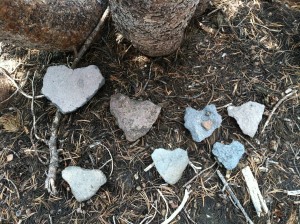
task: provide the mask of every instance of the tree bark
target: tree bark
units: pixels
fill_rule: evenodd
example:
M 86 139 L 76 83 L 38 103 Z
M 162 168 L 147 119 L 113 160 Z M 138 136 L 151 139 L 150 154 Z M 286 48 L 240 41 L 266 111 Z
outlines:
M 71 50 L 75 47 L 81 46 L 97 24 L 106 7 L 107 0 L 23 0 L 0 0 L 0 41 L 12 43 L 20 46 L 39 49 L 64 51 Z
M 158 56 L 167 55 L 175 51 L 180 45 L 184 35 L 184 31 L 200 0 L 110 0 L 110 4 L 113 20 L 117 28 L 123 35 L 123 36 L 131 41 L 133 45 L 143 53 L 150 56 Z

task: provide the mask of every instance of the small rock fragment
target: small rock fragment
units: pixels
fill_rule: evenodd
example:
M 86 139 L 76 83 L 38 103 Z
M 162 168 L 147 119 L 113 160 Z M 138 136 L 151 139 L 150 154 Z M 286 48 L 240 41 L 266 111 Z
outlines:
M 200 142 L 211 135 L 214 131 L 216 129 L 220 127 L 221 126 L 222 118 L 217 112 L 215 105 L 212 104 L 205 107 L 203 110 L 199 111 L 194 109 L 190 107 L 186 108 L 184 119 L 185 122 L 184 125 L 191 133 L 193 140 L 197 142 Z
M 57 106 L 60 111 L 64 114 L 72 112 L 76 110 L 82 106 L 92 98 L 100 88 L 104 85 L 105 81 L 100 71 L 97 66 L 93 65 L 86 67 L 75 69 L 74 70 L 69 68 L 64 65 L 57 66 L 48 67 L 47 71 L 44 77 L 43 82 L 42 92 L 51 102 Z
M 243 133 L 253 138 L 256 132 L 257 132 L 258 126 L 260 122 L 261 121 L 265 106 L 256 102 L 249 101 L 249 102 L 243 104 L 243 105 L 235 107 L 236 106 L 231 106 L 227 107 L 228 115 L 234 118 L 237 122 Z
M 161 148 L 158 148 L 153 152 L 151 156 L 154 162 L 154 164 L 157 170 L 162 177 L 165 181 L 166 182 L 170 184 L 175 184 L 181 177 L 185 169 L 189 162 L 189 160 L 188 155 L 186 151 L 180 148 L 178 148 L 172 151 Z
M 245 152 L 245 150 L 244 145 L 237 141 L 233 141 L 231 144 L 227 145 L 217 142 L 213 145 L 213 149 L 212 152 L 213 154 L 221 164 L 223 164 L 226 169 L 228 170 L 232 170 L 236 167 L 239 162 L 239 161 Z
M 106 183 L 107 180 L 106 177 L 101 170 L 97 170 L 97 169 L 94 170 L 84 169 L 80 167 L 76 166 L 69 166 L 62 171 L 62 176 L 65 181 L 67 181 L 70 186 L 72 192 L 77 201 L 81 202 L 89 199 L 94 195 L 95 195 L 99 188 Z
M 122 94 L 116 94 L 111 97 L 110 106 L 110 110 L 113 116 L 117 119 L 117 123 L 119 127 L 123 130 L 128 141 L 135 141 L 139 138 L 145 135 L 150 129 L 155 122 L 161 110 L 161 107 L 154 104 L 150 101 L 142 101 L 132 100 L 128 97 Z
M 209 121 L 204 121 L 201 123 L 202 127 L 204 127 L 207 131 L 211 129 L 213 124 L 211 120 L 207 120 Z
M 7 162 L 9 162 L 13 160 L 13 154 L 9 154 L 8 156 L 7 154 Z

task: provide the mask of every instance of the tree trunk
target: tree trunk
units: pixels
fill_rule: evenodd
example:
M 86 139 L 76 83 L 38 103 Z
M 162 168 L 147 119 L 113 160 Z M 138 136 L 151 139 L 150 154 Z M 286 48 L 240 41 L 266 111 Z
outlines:
M 22 0 L 0 0 L 0 41 L 6 42 L 25 47 L 50 50 L 57 50 L 61 51 L 70 50 L 83 44 L 86 39 L 97 24 L 103 12 L 104 12 L 107 0 Z
M 130 40 L 135 47 L 145 54 L 151 56 L 158 56 L 167 55 L 175 51 L 180 45 L 184 35 L 184 31 L 200 0 L 110 0 L 110 4 L 113 20 L 118 30 L 122 33 L 124 37 Z

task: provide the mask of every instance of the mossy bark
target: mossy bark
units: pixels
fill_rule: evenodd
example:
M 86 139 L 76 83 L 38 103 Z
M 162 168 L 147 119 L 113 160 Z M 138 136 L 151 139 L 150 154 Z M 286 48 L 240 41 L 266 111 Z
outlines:
M 181 44 L 186 26 L 193 15 L 200 0 L 110 0 L 110 4 L 113 20 L 118 30 L 123 34 L 125 38 L 129 39 L 135 47 L 145 54 L 151 56 L 158 56 L 167 55 L 175 51 Z
M 105 9 L 107 0 L 33 0 L 0 0 L 0 41 L 8 42 L 17 45 L 30 48 L 65 51 L 66 50 L 70 50 L 83 44 L 85 40 L 96 26 Z

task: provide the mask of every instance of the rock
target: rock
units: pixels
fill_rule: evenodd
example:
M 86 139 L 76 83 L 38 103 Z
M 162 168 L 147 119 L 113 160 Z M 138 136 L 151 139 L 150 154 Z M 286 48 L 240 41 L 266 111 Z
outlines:
M 186 151 L 180 148 L 178 148 L 172 151 L 161 148 L 158 148 L 153 152 L 151 156 L 154 162 L 154 164 L 157 170 L 162 177 L 165 181 L 166 182 L 170 184 L 174 184 L 181 178 L 182 174 L 189 162 L 189 160 L 188 155 Z
M 249 102 L 243 104 L 243 105 L 235 107 L 236 106 L 230 106 L 227 108 L 228 114 L 229 116 L 234 118 L 237 122 L 243 133 L 253 138 L 258 128 L 258 126 L 260 122 L 261 121 L 265 106 L 256 102 L 249 101 Z
M 103 86 L 105 82 L 105 80 L 97 66 L 93 65 L 86 67 L 75 69 L 71 69 L 63 65 L 57 66 L 52 66 L 48 68 L 43 80 L 42 92 L 51 102 L 57 106 L 60 111 L 64 114 L 72 112 L 76 110 L 87 102 L 96 94 L 97 90 Z
M 200 142 L 211 135 L 214 131 L 216 129 L 220 127 L 221 126 L 222 118 L 217 112 L 215 105 L 207 105 L 203 110 L 199 111 L 194 109 L 190 107 L 186 108 L 184 119 L 185 122 L 184 125 L 191 133 L 193 140 L 197 142 Z
M 208 121 L 204 121 L 201 123 L 202 127 L 204 127 L 207 131 L 211 129 L 213 124 L 211 120 L 206 120 Z
M 227 145 L 217 142 L 213 145 L 213 149 L 212 152 L 219 162 L 222 163 L 227 170 L 232 170 L 236 167 L 239 162 L 245 151 L 245 149 L 243 145 L 237 141 L 233 141 L 231 144 Z
M 119 127 L 123 130 L 128 141 L 134 141 L 143 136 L 148 132 L 158 117 L 159 113 L 160 113 L 161 107 L 154 104 L 150 101 L 142 101 L 132 100 L 128 97 L 124 95 L 120 94 L 116 94 L 111 97 L 110 106 L 110 110 L 113 116 L 117 119 L 117 123 Z
M 95 195 L 99 188 L 106 183 L 107 180 L 106 177 L 101 170 L 96 170 L 98 169 L 92 170 L 84 169 L 80 167 L 74 166 L 69 166 L 62 171 L 62 176 L 65 181 L 67 181 L 70 186 L 72 192 L 77 201 L 81 202 L 89 199 L 94 195 Z

